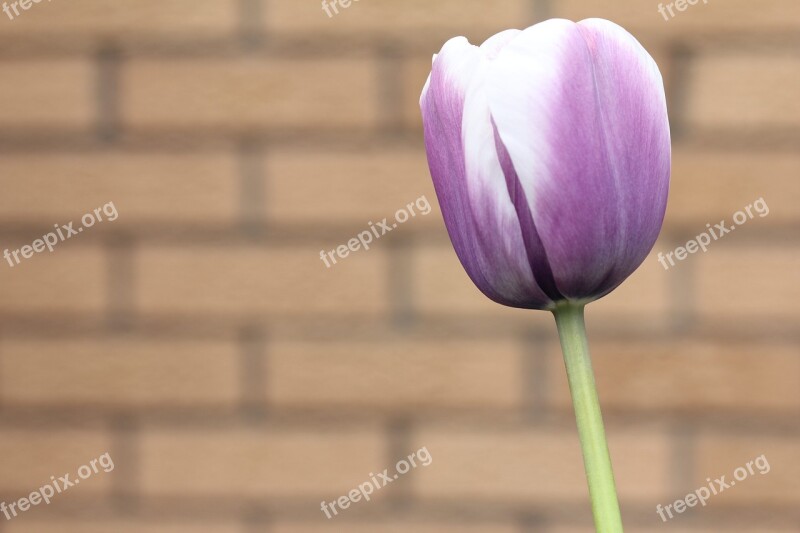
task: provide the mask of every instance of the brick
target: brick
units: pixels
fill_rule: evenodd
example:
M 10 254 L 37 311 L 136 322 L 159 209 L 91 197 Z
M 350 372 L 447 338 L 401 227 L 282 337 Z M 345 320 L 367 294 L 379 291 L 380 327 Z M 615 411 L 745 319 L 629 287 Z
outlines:
M 95 228 L 112 229 L 120 225 L 161 222 L 208 223 L 231 223 L 235 220 L 239 196 L 236 158 L 229 152 L 176 154 L 154 153 L 93 152 L 83 153 L 13 154 L 0 159 L 0 172 L 4 177 L 5 193 L 0 199 L 0 212 L 3 218 L 10 221 L 53 222 L 75 220 L 77 226 L 82 215 L 111 201 L 117 209 L 120 217 L 111 224 L 99 224 Z
M 413 437 L 416 443 L 426 446 L 433 459 L 429 468 L 417 469 L 411 477 L 418 495 L 423 498 L 469 499 L 486 502 L 555 504 L 587 500 L 588 496 L 577 432 L 537 428 L 530 430 L 455 430 L 433 429 L 421 430 Z M 620 498 L 630 502 L 646 502 L 664 495 L 670 475 L 668 464 L 670 448 L 666 435 L 659 431 L 640 431 L 620 430 L 607 428 L 610 449 Z
M 800 81 L 796 75 L 800 65 L 800 58 L 790 54 L 715 54 L 709 53 L 701 55 L 691 62 L 687 78 L 688 82 L 686 108 L 687 124 L 693 128 L 750 128 L 761 129 L 770 127 L 795 128 L 800 120 L 800 105 L 795 97 L 800 91 Z
M 4 295 L 0 302 L 0 312 L 9 313 L 54 313 L 81 312 L 98 313 L 104 310 L 106 301 L 105 292 L 107 281 L 106 263 L 103 251 L 97 248 L 78 247 L 67 240 L 56 245 L 52 254 L 45 251 L 34 255 L 28 259 L 24 259 L 18 253 L 21 263 L 11 268 L 5 258 L 0 266 L 5 272 L 0 278 L 0 292 Z M 30 244 L 51 229 L 43 226 L 41 234 L 30 235 L 27 242 L 6 243 L 10 250 L 19 249 L 20 245 Z
M 622 320 L 635 318 L 635 325 L 662 325 L 666 322 L 669 311 L 670 298 L 668 280 L 662 265 L 658 262 L 657 253 L 666 247 L 661 241 L 657 241 L 653 249 L 636 271 L 611 293 L 587 306 L 586 311 L 586 320 L 591 328 L 593 324 L 608 323 L 618 323 Z
M 790 246 L 733 246 L 718 241 L 716 247 L 697 257 L 690 258 L 695 264 L 697 272 L 695 300 L 698 312 L 703 319 L 713 322 L 719 322 L 732 319 L 744 322 L 755 319 L 768 320 L 782 319 L 794 321 L 800 313 L 800 285 L 791 281 L 792 275 L 800 270 L 800 249 Z M 725 239 L 733 239 L 732 235 L 725 235 Z
M 723 3 L 708 2 L 706 5 L 701 2 L 694 6 L 688 6 L 684 12 L 674 10 L 676 17 L 666 20 L 658 11 L 658 2 L 651 3 L 631 2 L 610 3 L 603 0 L 558 0 L 552 3 L 551 16 L 579 20 L 592 17 L 606 18 L 634 31 L 650 34 L 655 33 L 683 36 L 696 33 L 701 35 L 710 32 L 762 31 L 767 32 L 790 31 L 798 28 L 800 24 L 795 18 L 785 15 L 794 11 L 796 4 L 791 0 L 774 0 L 758 9 L 753 9 L 752 3 L 747 0 L 728 0 Z M 662 4 L 671 4 L 674 0 L 668 0 Z
M 422 90 L 430 74 L 432 66 L 432 58 L 430 54 L 420 56 L 414 56 L 405 58 L 402 64 L 402 82 L 403 106 L 402 110 L 403 124 L 407 127 L 422 132 L 422 117 L 419 102 Z
M 114 456 L 109 435 L 98 431 L 60 430 L 51 428 L 39 431 L 4 428 L 0 435 L 0 456 L 6 458 L 0 478 L 0 492 L 17 494 L 22 497 L 50 481 L 51 476 L 60 477 L 67 473 L 74 480 L 80 467 L 108 452 L 113 462 Z M 106 492 L 110 489 L 113 470 L 107 473 L 98 463 L 99 472 L 84 480 L 83 484 L 69 488 L 65 496 L 72 494 L 96 494 Z
M 522 323 L 526 323 L 531 311 L 510 308 L 495 303 L 482 294 L 472 282 L 461 265 L 450 243 L 439 245 L 421 245 L 413 251 L 411 271 L 413 276 L 412 300 L 419 311 L 424 314 L 441 315 L 457 314 L 462 315 L 491 315 Z
M 522 364 L 523 350 L 521 343 L 505 341 L 439 341 L 387 339 L 381 342 L 350 340 L 318 342 L 276 342 L 269 347 L 269 363 L 265 371 L 269 401 L 279 406 L 333 408 L 344 406 L 395 410 L 444 407 L 481 409 L 486 408 L 512 408 L 521 405 L 523 390 Z
M 135 260 L 139 283 L 137 302 L 141 311 L 160 313 L 290 313 L 301 314 L 326 312 L 345 313 L 351 312 L 382 313 L 387 310 L 388 300 L 387 274 L 389 257 L 379 249 L 361 250 L 326 269 L 316 247 L 301 248 L 277 247 L 266 249 L 247 246 L 172 248 L 152 246 L 142 250 Z
M 141 482 L 144 491 L 155 496 L 211 496 L 232 495 L 249 498 L 315 496 L 337 498 L 368 479 L 370 472 L 381 472 L 385 466 L 385 442 L 378 429 L 311 431 L 227 429 L 223 432 L 195 431 L 160 431 L 144 433 L 141 438 Z
M 111 531 L 118 533 L 247 533 L 247 528 L 236 524 L 204 524 L 187 522 L 183 523 L 165 523 L 161 520 L 156 523 L 136 520 L 124 521 L 88 521 L 73 519 L 63 519 L 56 522 L 51 522 L 40 520 L 15 521 L 7 525 L 5 529 L 8 533 L 107 533 Z
M 92 126 L 97 116 L 94 100 L 95 94 L 95 69 L 88 60 L 37 60 L 25 59 L 0 61 L 0 100 L 6 104 L 0 107 L 0 129 L 12 130 L 17 129 L 33 129 L 87 131 Z
M 122 118 L 125 124 L 134 128 L 174 128 L 186 129 L 201 128 L 243 131 L 273 128 L 312 128 L 316 130 L 336 128 L 365 128 L 375 125 L 378 107 L 377 72 L 372 59 L 262 59 L 132 60 L 122 71 Z
M 713 480 L 725 475 L 727 481 L 735 480 L 736 485 L 715 496 L 709 501 L 709 505 L 720 506 L 759 505 L 797 505 L 800 501 L 800 466 L 796 459 L 800 440 L 795 436 L 783 436 L 760 432 L 752 435 L 723 435 L 704 433 L 696 443 L 695 474 L 693 478 L 696 487 L 688 487 L 689 490 L 702 486 L 709 477 Z M 747 468 L 748 461 L 753 461 L 761 455 L 765 456 L 769 468 L 752 465 L 754 473 L 741 481 L 736 481 L 734 475 L 736 469 L 740 467 Z M 761 475 L 761 469 L 768 472 Z
M 138 407 L 176 405 L 192 407 L 233 404 L 237 400 L 239 371 L 236 344 L 217 341 L 183 341 L 133 340 L 113 338 L 105 340 L 6 340 L 0 344 L 0 396 L 6 405 L 47 405 L 70 406 L 92 404 L 107 407 Z
M 379 222 L 385 217 L 392 223 L 396 212 L 424 196 L 418 207 L 413 207 L 416 215 L 405 222 L 405 226 L 417 226 L 424 222 L 430 224 L 440 222 L 441 217 L 423 149 L 385 149 L 360 151 L 344 150 L 310 152 L 306 150 L 281 150 L 268 153 L 266 159 L 266 202 L 269 219 L 277 222 L 327 224 L 349 220 L 362 224 L 368 230 L 367 221 Z M 429 210 L 426 216 L 423 209 Z
M 288 2 L 281 0 L 269 0 L 263 12 L 263 23 L 268 32 L 308 33 L 346 36 L 361 35 L 412 39 L 421 34 L 432 34 L 442 42 L 456 34 L 467 35 L 478 42 L 503 29 L 524 25 L 532 19 L 529 3 L 524 0 L 497 0 L 490 9 L 477 0 L 442 0 L 432 3 L 421 0 L 410 0 L 401 4 L 390 0 L 376 0 L 372 2 L 357 2 L 330 18 L 319 3 Z
M 559 525 L 555 524 L 557 525 L 552 525 L 543 529 L 544 533 L 595 533 L 596 529 L 592 526 L 588 525 L 582 527 L 580 526 L 569 526 Z
M 796 393 L 800 386 L 800 361 L 796 347 L 789 345 L 771 345 L 766 350 L 763 344 L 735 342 L 693 340 L 653 341 L 644 342 L 590 342 L 599 395 L 605 409 L 637 410 L 676 409 L 692 413 L 726 409 L 741 413 L 756 410 L 782 410 L 790 412 L 800 407 L 800 397 Z M 560 347 L 553 345 L 548 366 L 551 399 L 554 403 L 564 409 L 572 409 Z
M 272 533 L 372 533 L 404 533 L 412 530 L 418 533 L 519 533 L 519 528 L 511 524 L 499 522 L 495 523 L 470 524 L 454 523 L 441 523 L 405 520 L 392 523 L 373 523 L 334 522 L 323 524 L 308 522 L 304 523 L 282 522 L 275 523 L 271 529 Z
M 666 222 L 667 226 L 684 225 L 698 234 L 706 230 L 706 223 L 714 224 L 722 220 L 730 222 L 734 214 L 762 197 L 769 208 L 769 214 L 762 216 L 753 208 L 754 221 L 750 224 L 760 226 L 797 223 L 800 213 L 795 208 L 800 202 L 800 185 L 796 177 L 800 172 L 800 158 L 796 154 L 777 152 L 740 152 L 720 151 L 706 152 L 696 149 L 677 148 L 673 153 L 673 168 Z
M 112 3 L 98 2 L 91 0 L 72 0 L 67 3 L 54 2 L 40 5 L 20 14 L 11 24 L 4 24 L 4 34 L 27 39 L 44 36 L 67 35 L 72 39 L 87 38 L 125 38 L 133 36 L 185 37 L 212 36 L 232 36 L 237 28 L 238 3 L 234 0 L 216 0 L 212 2 L 198 2 L 191 0 L 118 0 Z

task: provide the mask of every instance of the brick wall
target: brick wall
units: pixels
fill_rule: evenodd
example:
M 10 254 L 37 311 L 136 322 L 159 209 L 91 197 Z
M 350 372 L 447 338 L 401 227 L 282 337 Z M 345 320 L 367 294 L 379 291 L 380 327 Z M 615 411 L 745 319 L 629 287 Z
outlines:
M 330 20 L 313 0 L 57 0 L 35 4 L 13 21 L 0 13 L 0 245 L 14 249 L 112 200 L 120 215 L 44 253 L 0 273 L 0 499 L 9 503 L 108 450 L 116 468 L 8 521 L 0 514 L 0 533 L 151 533 L 502 532 L 584 533 L 592 530 L 581 460 L 554 325 L 550 315 L 502 308 L 482 297 L 466 278 L 448 242 L 437 206 L 328 270 L 318 256 L 424 194 L 435 204 L 423 150 L 417 100 L 433 54 L 450 35 L 465 34 L 475 43 L 507 27 L 522 27 L 550 17 L 605 17 L 627 26 L 652 53 L 664 71 L 674 132 L 674 172 L 666 225 L 652 257 L 617 291 L 588 309 L 589 331 L 626 524 L 630 531 L 722 531 L 780 533 L 800 530 L 800 354 L 798 350 L 800 239 L 800 103 L 800 13 L 795 0 L 701 2 L 665 22 L 654 1 L 544 0 L 360 0 Z M 654 510 L 765 453 L 772 469 L 663 525 Z M 763 196 L 771 211 L 666 272 L 655 258 Z M 434 460 L 329 521 L 319 508 L 424 445 Z

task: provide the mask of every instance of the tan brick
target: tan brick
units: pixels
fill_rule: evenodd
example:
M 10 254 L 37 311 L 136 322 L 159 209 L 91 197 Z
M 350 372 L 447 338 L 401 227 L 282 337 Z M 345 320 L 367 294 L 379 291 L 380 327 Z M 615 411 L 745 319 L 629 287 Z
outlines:
M 800 158 L 796 154 L 760 152 L 753 153 L 720 151 L 712 152 L 677 148 L 673 154 L 673 169 L 666 222 L 667 226 L 675 224 L 691 225 L 689 229 L 695 229 L 698 234 L 706 230 L 706 223 L 714 224 L 722 220 L 730 221 L 735 213 L 762 197 L 769 208 L 769 213 L 763 217 L 753 208 L 754 222 L 750 223 L 761 227 L 767 225 L 797 223 L 800 213 L 795 207 L 800 203 L 800 184 L 796 178 L 800 173 Z
M 692 62 L 687 77 L 688 81 L 686 111 L 687 121 L 690 127 L 723 128 L 755 128 L 776 127 L 795 128 L 800 120 L 800 104 L 795 96 L 800 92 L 800 80 L 796 75 L 800 65 L 800 58 L 790 54 L 738 54 L 702 54 Z
M 595 527 L 588 525 L 583 526 L 571 525 L 572 526 L 564 525 L 553 524 L 543 529 L 544 533 L 596 533 Z
M 484 408 L 512 408 L 522 403 L 523 383 L 522 369 L 523 347 L 521 343 L 505 341 L 456 341 L 394 340 L 388 339 L 382 342 L 367 341 L 277 342 L 269 347 L 269 363 L 265 371 L 269 401 L 281 406 L 326 407 L 351 406 L 386 409 L 403 409 L 441 407 Z
M 135 520 L 125 521 L 85 521 L 73 519 L 62 519 L 57 521 L 29 520 L 21 521 L 17 520 L 7 525 L 5 530 L 9 533 L 156 533 L 246 533 L 247 529 L 243 526 L 235 524 L 204 524 L 188 522 L 176 523 L 171 523 L 160 520 L 156 523 Z
M 414 436 L 415 443 L 426 446 L 433 459 L 430 467 L 417 469 L 411 477 L 420 497 L 440 497 L 511 503 L 529 503 L 550 504 L 589 499 L 587 490 L 577 431 L 539 430 L 512 430 L 504 431 L 474 430 L 450 431 L 439 429 L 422 430 Z M 620 498 L 632 502 L 646 502 L 664 496 L 669 477 L 668 460 L 670 449 L 666 435 L 659 431 L 635 431 L 607 428 L 609 442 Z
M 0 435 L 0 456 L 4 458 L 0 480 L 0 489 L 5 493 L 19 494 L 19 497 L 27 496 L 30 492 L 51 481 L 51 476 L 60 477 L 67 473 L 73 482 L 77 477 L 77 472 L 80 467 L 108 452 L 113 462 L 114 458 L 110 437 L 104 432 L 49 429 L 40 431 L 12 429 L 4 428 Z M 107 473 L 98 463 L 99 472 L 84 480 L 81 485 L 70 487 L 65 495 L 74 494 L 95 494 L 109 491 L 113 470 Z
M 238 3 L 234 0 L 216 0 L 212 2 L 199 2 L 192 0 L 116 0 L 112 2 L 98 2 L 94 0 L 71 0 L 67 2 L 43 3 L 26 12 L 22 11 L 12 24 L 5 24 L 4 34 L 22 37 L 59 34 L 69 34 L 72 39 L 87 37 L 98 38 L 117 38 L 135 35 L 148 36 L 156 35 L 171 37 L 225 36 L 233 34 L 236 29 Z
M 771 435 L 767 433 L 748 435 L 719 435 L 707 433 L 698 440 L 694 479 L 696 487 L 688 487 L 689 490 L 702 486 L 707 478 L 716 479 L 725 474 L 727 482 L 735 481 L 735 485 L 715 496 L 709 501 L 709 505 L 720 506 L 778 504 L 797 505 L 800 501 L 800 465 L 797 460 L 797 451 L 800 444 L 800 440 L 796 437 Z M 747 463 L 761 456 L 765 456 L 768 468 L 762 462 L 752 465 L 754 474 L 736 482 L 735 471 L 741 467 L 747 469 Z M 743 477 L 741 471 L 738 476 Z
M 95 69 L 88 60 L 25 60 L 0 61 L 0 101 L 5 102 L 0 108 L 0 128 L 10 130 L 17 128 L 35 128 L 53 130 L 67 129 L 81 131 L 89 130 L 97 115 L 94 102 L 95 92 Z
M 412 292 L 413 302 L 422 313 L 433 314 L 483 314 L 496 316 L 523 323 L 529 319 L 531 311 L 515 309 L 500 305 L 485 297 L 468 277 L 451 245 L 447 243 L 440 245 L 423 245 L 414 250 L 411 270 L 414 277 Z
M 700 2 L 694 6 L 689 5 L 683 12 L 673 9 L 676 17 L 666 20 L 658 11 L 658 2 L 638 2 L 634 1 L 610 2 L 603 0 L 558 0 L 552 5 L 551 16 L 579 20 L 592 17 L 599 17 L 611 20 L 629 29 L 646 34 L 659 33 L 673 35 L 700 34 L 711 31 L 789 31 L 795 29 L 800 25 L 796 17 L 786 16 L 796 10 L 796 3 L 791 0 L 774 0 L 755 9 L 749 0 L 727 0 L 723 3 L 710 1 L 706 4 Z M 675 2 L 667 0 L 664 6 Z
M 159 221 L 204 223 L 213 222 L 234 222 L 239 196 L 236 159 L 231 153 L 177 154 L 151 153 L 93 152 L 22 155 L 10 155 L 0 159 L 0 175 L 4 175 L 5 193 L 0 199 L 0 212 L 6 221 L 27 220 L 54 222 L 74 220 L 79 225 L 80 216 L 112 201 L 119 214 L 115 224 L 97 225 L 97 229 L 112 229 L 124 224 L 154 223 Z
M 588 525 L 582 526 L 552 525 L 543 529 L 544 533 L 596 533 L 595 527 Z
M 543 529 L 543 533 L 597 533 L 594 527 L 590 525 L 580 526 L 575 526 L 559 525 L 555 524 L 557 525 L 552 525 Z M 646 531 L 645 533 L 656 533 L 654 532 Z M 626 527 L 630 527 L 628 524 Z M 637 527 L 637 531 L 640 531 Z
M 796 347 L 789 345 L 770 345 L 766 349 L 763 344 L 699 341 L 653 341 L 647 342 L 591 342 L 591 348 L 594 368 L 603 408 L 629 410 L 677 409 L 693 412 L 708 412 L 715 409 L 732 409 L 739 413 L 754 410 L 777 409 L 790 410 L 800 408 L 800 398 L 796 393 L 800 386 L 800 361 Z M 572 409 L 560 348 L 553 346 L 548 367 L 551 396 L 555 404 L 564 409 Z
M 532 19 L 529 3 L 524 0 L 499 0 L 489 9 L 479 0 L 439 0 L 433 3 L 422 0 L 411 0 L 401 3 L 390 0 L 376 0 L 372 2 L 354 2 L 349 8 L 339 8 L 340 14 L 329 17 L 318 3 L 290 2 L 283 0 L 268 0 L 268 4 L 263 11 L 266 30 L 272 32 L 309 32 L 350 36 L 354 34 L 370 34 L 400 38 L 412 39 L 422 33 L 432 33 L 442 40 L 457 34 L 469 35 L 471 39 L 483 39 L 504 29 L 524 25 Z
M 403 61 L 402 68 L 403 111 L 403 122 L 407 127 L 416 129 L 421 132 L 422 128 L 422 116 L 419 102 L 422 90 L 430 74 L 432 66 L 432 59 L 431 55 L 427 54 L 423 56 L 414 56 L 407 58 Z
M 267 128 L 303 128 L 368 127 L 375 124 L 378 105 L 377 72 L 371 59 L 336 59 L 332 60 L 302 59 L 285 60 L 262 58 L 243 59 L 171 61 L 133 60 L 122 71 L 122 115 L 125 123 L 136 128 L 156 128 L 173 126 L 184 129 L 198 127 L 240 131 Z
M 103 310 L 105 305 L 105 291 L 107 284 L 107 271 L 103 250 L 96 248 L 77 247 L 67 240 L 58 244 L 52 253 L 45 252 L 35 254 L 27 260 L 18 254 L 21 262 L 12 268 L 4 258 L 1 268 L 5 271 L 0 278 L 0 292 L 4 295 L 0 301 L 0 311 L 16 313 L 41 312 L 39 313 L 88 312 L 96 313 Z M 28 243 L 7 243 L 11 253 L 22 244 L 30 244 L 51 229 L 43 226 L 41 234 L 31 235 Z M 74 235 L 71 239 L 80 239 Z
M 796 283 L 796 274 L 800 269 L 800 249 L 789 246 L 771 246 L 761 245 L 748 247 L 740 246 L 734 247 L 719 241 L 716 248 L 698 256 L 686 260 L 696 262 L 697 273 L 695 301 L 702 318 L 712 321 L 724 321 L 728 319 L 737 319 L 742 321 L 780 319 L 795 321 L 800 314 L 800 284 Z M 725 239 L 734 239 L 732 235 L 725 235 Z
M 111 339 L 107 340 L 66 340 L 50 341 L 8 340 L 0 343 L 0 396 L 5 404 L 39 405 L 56 404 L 60 406 L 91 404 L 106 406 L 144 406 L 185 405 L 189 406 L 230 405 L 236 401 L 239 373 L 236 345 L 232 343 L 205 341 L 175 341 Z
M 266 197 L 268 216 L 278 222 L 294 223 L 301 222 L 320 224 L 350 220 L 361 224 L 368 230 L 367 221 L 379 222 L 386 216 L 391 224 L 396 212 L 424 197 L 414 209 L 415 216 L 408 219 L 404 224 L 416 226 L 421 223 L 440 223 L 441 218 L 424 150 L 402 149 L 387 150 L 310 152 L 306 150 L 285 150 L 269 152 L 266 162 Z M 425 216 L 423 209 L 429 209 Z
M 139 279 L 138 302 L 141 310 L 147 312 L 194 312 L 242 314 L 247 313 L 283 313 L 348 312 L 381 313 L 387 311 L 388 299 L 387 275 L 389 258 L 381 249 L 361 250 L 327 268 L 320 259 L 319 250 L 313 247 L 301 248 L 276 247 L 267 250 L 254 247 L 227 246 L 187 248 L 150 247 L 142 250 L 135 260 Z
M 381 472 L 386 465 L 384 440 L 377 428 L 356 430 L 304 431 L 275 430 L 263 431 L 237 429 L 214 433 L 206 431 L 165 431 L 144 433 L 141 443 L 141 482 L 145 492 L 159 496 L 179 495 L 186 496 L 235 495 L 254 498 L 275 497 L 339 497 L 369 478 L 369 472 Z
M 667 275 L 657 257 L 658 252 L 667 247 L 661 241 L 657 241 L 652 251 L 634 273 L 610 294 L 588 305 L 586 309 L 587 323 L 592 324 L 603 322 L 613 322 L 618 323 L 621 318 L 635 318 L 637 324 L 649 324 L 660 325 L 665 323 L 669 310 L 669 289 Z
M 273 524 L 272 533 L 404 533 L 410 531 L 418 533 L 519 533 L 519 528 L 514 525 L 500 522 L 496 523 L 463 524 L 459 523 L 434 523 L 403 520 L 395 523 L 370 523 L 334 522 L 322 524 L 309 522 L 305 523 L 279 522 Z

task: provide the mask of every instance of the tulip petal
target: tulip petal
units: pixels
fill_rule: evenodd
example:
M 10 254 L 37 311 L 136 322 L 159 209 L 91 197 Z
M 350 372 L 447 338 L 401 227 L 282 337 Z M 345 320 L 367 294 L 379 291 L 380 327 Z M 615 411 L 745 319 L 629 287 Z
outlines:
M 486 85 L 492 117 L 517 175 L 543 248 L 539 256 L 547 259 L 559 291 L 568 298 L 581 299 L 600 296 L 612 290 L 640 264 L 655 242 L 663 217 L 669 177 L 669 135 L 662 81 L 655 63 L 634 38 L 623 29 L 607 21 L 590 20 L 577 24 L 556 18 L 528 28 L 506 45 L 489 65 Z
M 618 25 L 604 19 L 586 19 L 578 24 L 592 56 L 600 110 L 605 110 L 605 119 L 602 123 L 608 143 L 609 157 L 615 164 L 621 202 L 624 207 L 620 212 L 622 229 L 617 240 L 617 262 L 608 279 L 618 281 L 614 286 L 601 288 L 605 294 L 634 271 L 647 256 L 655 242 L 662 226 L 667 201 L 671 164 L 671 140 L 663 81 L 657 64 L 634 37 Z
M 522 234 L 508 190 L 495 146 L 495 140 L 483 79 L 490 57 L 513 38 L 513 34 L 505 32 L 484 43 L 484 48 L 473 47 L 463 37 L 449 40 L 436 57 L 429 80 L 422 94 L 421 103 L 429 165 L 447 229 L 459 259 L 473 282 L 489 297 L 497 302 L 516 307 L 543 308 L 551 304 L 550 299 L 537 286 L 526 257 Z

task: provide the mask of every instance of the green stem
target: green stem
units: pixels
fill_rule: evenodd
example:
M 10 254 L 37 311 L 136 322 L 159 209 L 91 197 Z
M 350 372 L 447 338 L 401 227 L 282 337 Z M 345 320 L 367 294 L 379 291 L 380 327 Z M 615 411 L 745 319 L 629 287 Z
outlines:
M 619 533 L 623 531 L 614 478 L 594 378 L 585 330 L 584 315 L 584 305 L 570 302 L 561 302 L 553 310 L 556 321 L 565 362 L 570 390 L 572 396 L 596 529 L 597 533 Z

